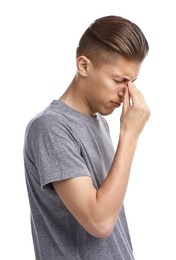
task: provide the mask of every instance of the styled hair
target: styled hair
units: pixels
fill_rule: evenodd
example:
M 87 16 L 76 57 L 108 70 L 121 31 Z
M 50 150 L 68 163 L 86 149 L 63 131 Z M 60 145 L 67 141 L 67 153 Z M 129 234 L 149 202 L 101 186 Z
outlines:
M 76 53 L 76 57 L 83 55 L 90 59 L 95 66 L 98 66 L 104 63 L 111 63 L 114 57 L 120 56 L 132 61 L 142 62 L 146 56 L 149 50 L 149 46 L 147 41 L 143 33 L 139 27 L 134 23 L 129 20 L 119 16 L 115 16 L 110 16 L 102 17 L 94 21 L 85 31 L 80 39 L 77 49 Z

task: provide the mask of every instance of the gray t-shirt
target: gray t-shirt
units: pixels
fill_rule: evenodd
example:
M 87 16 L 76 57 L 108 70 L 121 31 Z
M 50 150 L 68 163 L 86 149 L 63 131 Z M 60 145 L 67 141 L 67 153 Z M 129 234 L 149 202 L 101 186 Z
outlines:
M 46 109 L 30 121 L 26 129 L 24 148 L 24 159 L 26 180 L 31 212 L 31 224 L 36 260 L 122 260 L 134 260 L 132 249 L 124 208 L 122 207 L 117 223 L 111 236 L 107 238 L 100 239 L 91 235 L 80 225 L 63 204 L 52 185 L 52 181 L 58 181 L 79 176 L 90 176 L 96 190 L 100 187 L 110 168 L 114 155 L 114 150 L 109 133 L 108 125 L 104 117 L 98 114 L 94 117 L 83 114 L 74 110 L 62 102 L 55 99 Z

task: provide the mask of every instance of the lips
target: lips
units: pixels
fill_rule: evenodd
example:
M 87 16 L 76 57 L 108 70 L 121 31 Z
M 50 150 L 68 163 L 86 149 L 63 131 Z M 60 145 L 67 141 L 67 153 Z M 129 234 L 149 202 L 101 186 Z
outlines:
M 114 107 L 118 107 L 122 104 L 121 103 L 117 102 L 112 102 L 111 100 L 111 102 Z

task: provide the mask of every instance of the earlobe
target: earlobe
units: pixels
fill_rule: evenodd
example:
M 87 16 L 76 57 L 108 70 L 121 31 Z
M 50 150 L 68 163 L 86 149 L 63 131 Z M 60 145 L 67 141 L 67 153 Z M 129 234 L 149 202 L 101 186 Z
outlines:
M 90 60 L 85 56 L 79 56 L 77 59 L 77 69 L 79 74 L 85 77 L 86 75 L 87 77 L 87 73 L 90 65 Z

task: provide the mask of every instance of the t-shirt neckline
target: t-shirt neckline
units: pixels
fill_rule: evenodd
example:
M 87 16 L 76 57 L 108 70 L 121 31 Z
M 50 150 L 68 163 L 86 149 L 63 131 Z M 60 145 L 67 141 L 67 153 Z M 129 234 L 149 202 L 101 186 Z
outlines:
M 74 109 L 70 106 L 65 103 L 61 100 L 58 100 L 54 99 L 51 104 L 52 105 L 58 105 L 60 106 L 68 112 L 71 113 L 71 114 L 76 116 L 85 120 L 85 119 L 92 122 L 99 122 L 99 115 L 97 112 L 95 116 L 88 115 L 79 111 L 78 111 Z

